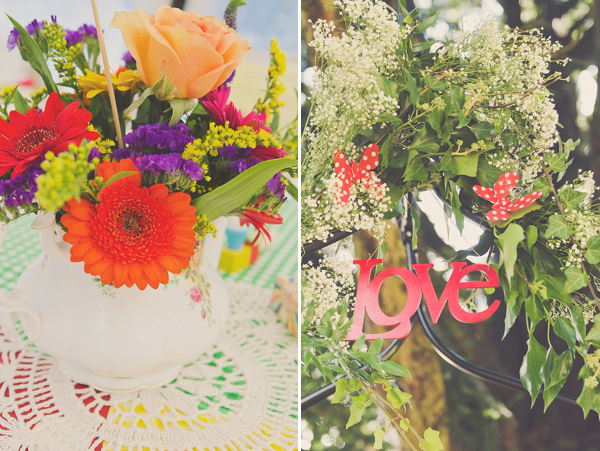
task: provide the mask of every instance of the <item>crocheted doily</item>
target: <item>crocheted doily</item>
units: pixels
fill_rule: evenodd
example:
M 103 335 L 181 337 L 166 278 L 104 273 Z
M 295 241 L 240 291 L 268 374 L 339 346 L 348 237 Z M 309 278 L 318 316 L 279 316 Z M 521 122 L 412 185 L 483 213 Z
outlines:
M 165 386 L 126 393 L 105 393 L 72 381 L 55 365 L 53 360 L 26 342 L 26 338 L 14 316 L 0 313 L 0 449 L 4 451 L 77 451 L 81 450 L 110 451 L 176 451 L 292 450 L 297 448 L 298 409 L 297 342 L 276 319 L 275 313 L 267 308 L 273 291 L 245 284 L 227 281 L 231 302 L 231 315 L 227 328 L 213 348 L 197 360 L 185 366 L 177 378 Z

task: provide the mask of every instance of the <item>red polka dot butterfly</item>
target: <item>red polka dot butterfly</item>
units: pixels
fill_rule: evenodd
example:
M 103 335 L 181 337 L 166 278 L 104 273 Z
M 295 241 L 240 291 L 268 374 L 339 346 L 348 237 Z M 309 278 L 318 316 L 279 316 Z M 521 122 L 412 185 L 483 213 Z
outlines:
M 353 161 L 351 166 L 348 162 L 346 157 L 342 151 L 338 149 L 334 154 L 334 169 L 342 183 L 340 190 L 337 197 L 337 204 L 342 205 L 347 204 L 350 193 L 350 189 L 353 183 L 357 183 L 364 179 L 370 178 L 372 170 L 376 168 L 378 164 L 378 155 L 379 149 L 376 144 L 370 144 L 365 150 L 358 164 Z M 366 182 L 364 187 L 368 188 L 369 186 Z
M 531 194 L 525 196 L 514 201 L 507 200 L 507 197 L 519 181 L 519 176 L 517 172 L 510 172 L 502 175 L 496 182 L 493 189 L 484 187 L 477 185 L 473 185 L 473 191 L 481 197 L 486 200 L 493 203 L 492 210 L 486 214 L 486 218 L 492 222 L 508 220 L 510 216 L 509 212 L 523 209 L 530 205 L 541 196 L 542 191 L 537 191 Z

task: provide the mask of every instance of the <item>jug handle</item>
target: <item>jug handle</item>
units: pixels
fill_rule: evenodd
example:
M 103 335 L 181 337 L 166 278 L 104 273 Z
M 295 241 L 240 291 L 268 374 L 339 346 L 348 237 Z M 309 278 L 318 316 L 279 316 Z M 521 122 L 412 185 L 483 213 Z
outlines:
M 31 317 L 33 329 L 28 331 L 28 338 L 34 342 L 41 335 L 42 323 L 39 313 L 28 304 L 24 302 L 24 292 L 18 289 L 6 294 L 0 290 L 0 311 L 5 312 L 20 312 Z M 7 228 L 7 224 L 0 224 L 0 246 L 2 242 Z
M 31 225 L 32 229 L 40 231 L 40 238 L 43 249 L 50 259 L 59 264 L 65 266 L 70 264 L 70 255 L 69 246 L 63 241 L 57 242 L 55 238 L 55 213 L 39 212 Z

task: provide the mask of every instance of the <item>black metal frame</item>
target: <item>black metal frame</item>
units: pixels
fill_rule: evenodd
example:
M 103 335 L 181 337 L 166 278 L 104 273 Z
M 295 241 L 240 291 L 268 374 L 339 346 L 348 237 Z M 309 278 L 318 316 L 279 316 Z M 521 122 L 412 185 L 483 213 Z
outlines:
M 442 359 L 462 372 L 484 381 L 498 385 L 513 390 L 528 393 L 519 378 L 491 370 L 470 362 L 448 347 L 436 333 L 430 318 L 426 311 L 425 303 L 421 303 L 417 312 L 417 317 L 425 333 L 426 337 L 434 349 Z M 406 219 L 399 225 L 407 257 L 407 266 L 410 270 L 414 264 L 418 261 L 415 250 L 412 246 L 412 220 L 409 213 Z M 302 398 L 301 403 L 302 409 L 311 407 L 335 392 L 335 384 L 329 384 Z M 325 242 L 312 243 L 305 247 L 304 261 L 308 260 L 317 251 L 352 234 L 354 232 L 338 232 L 332 239 Z M 403 340 L 393 340 L 380 354 L 383 359 L 391 357 L 402 344 Z M 567 406 L 578 407 L 576 399 L 570 396 L 558 394 L 554 401 Z M 414 198 L 409 194 L 409 202 L 412 208 L 417 208 Z

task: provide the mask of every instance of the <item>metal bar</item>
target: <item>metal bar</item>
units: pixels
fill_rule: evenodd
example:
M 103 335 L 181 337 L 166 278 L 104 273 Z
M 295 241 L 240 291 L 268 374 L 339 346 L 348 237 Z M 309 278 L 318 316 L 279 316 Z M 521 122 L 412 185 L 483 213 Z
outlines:
M 336 231 L 332 235 L 328 240 L 324 241 L 313 241 L 306 244 L 303 248 L 302 264 L 306 263 L 312 258 L 313 254 L 326 247 L 339 241 L 348 236 L 352 235 L 355 231 L 348 232 Z

